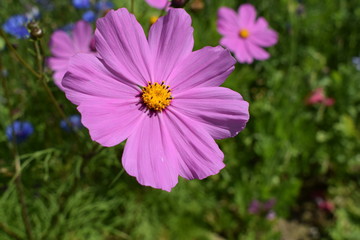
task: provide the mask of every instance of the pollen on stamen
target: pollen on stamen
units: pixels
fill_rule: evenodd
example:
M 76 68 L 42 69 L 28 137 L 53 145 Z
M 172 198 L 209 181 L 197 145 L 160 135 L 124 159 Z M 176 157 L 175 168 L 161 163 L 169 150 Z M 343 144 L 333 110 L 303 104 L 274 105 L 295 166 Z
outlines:
M 248 38 L 250 34 L 248 30 L 247 29 L 243 29 L 239 31 L 239 35 L 240 37 L 246 39 L 244 38 Z
M 156 111 L 160 111 L 160 112 L 170 105 L 172 99 L 170 87 L 167 85 L 165 85 L 165 82 L 161 82 L 161 84 L 148 82 L 148 86 L 142 88 L 142 95 L 141 95 L 143 103 L 145 104 L 148 109 Z

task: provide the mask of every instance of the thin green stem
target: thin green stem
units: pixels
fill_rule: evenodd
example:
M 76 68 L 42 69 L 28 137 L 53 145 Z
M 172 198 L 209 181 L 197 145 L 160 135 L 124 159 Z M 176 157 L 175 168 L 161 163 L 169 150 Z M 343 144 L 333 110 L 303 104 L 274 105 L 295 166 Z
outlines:
M 131 0 L 131 13 L 135 14 L 134 13 L 134 0 Z
M 68 121 L 64 112 L 60 106 L 60 105 L 53 94 L 48 85 L 45 78 L 44 71 L 44 66 L 43 68 L 44 62 L 43 57 L 41 51 L 41 47 L 39 43 L 39 40 L 35 40 L 34 42 L 34 46 L 36 54 L 37 63 L 38 65 L 38 69 L 39 73 L 40 73 L 38 77 L 42 85 L 45 90 L 51 101 L 54 105 L 59 114 L 67 123 L 70 128 L 71 128 L 71 123 Z
M 8 39 L 5 33 L 0 29 L 0 36 L 4 39 L 6 44 L 10 50 L 15 56 L 17 60 L 35 76 L 38 77 L 40 77 L 40 74 L 35 71 L 22 57 L 18 54 L 16 50 L 12 45 Z
M 12 130 L 12 143 L 10 144 L 10 148 L 12 152 L 14 159 L 15 170 L 16 172 L 15 184 L 18 196 L 19 203 L 21 207 L 21 213 L 26 232 L 27 238 L 28 240 L 32 240 L 33 239 L 33 235 L 32 233 L 30 220 L 26 204 L 24 191 L 21 179 L 21 164 L 19 155 L 17 147 L 15 132 L 13 125 L 12 125 L 13 129 Z M 4 93 L 6 99 L 7 105 L 9 112 L 9 116 L 11 123 L 14 123 L 11 113 L 10 95 L 9 92 L 6 82 L 5 78 L 2 74 L 2 62 L 0 57 L 0 76 Z

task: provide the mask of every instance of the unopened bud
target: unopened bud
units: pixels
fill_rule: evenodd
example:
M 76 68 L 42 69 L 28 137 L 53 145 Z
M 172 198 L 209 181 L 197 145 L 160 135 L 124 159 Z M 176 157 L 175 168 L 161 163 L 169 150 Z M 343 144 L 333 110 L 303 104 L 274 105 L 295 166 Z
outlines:
M 37 27 L 38 28 L 39 27 L 37 22 L 32 21 L 27 24 L 27 28 L 31 31 L 32 29 Z
M 42 37 L 43 36 L 43 32 L 41 28 L 37 27 L 33 27 L 30 32 L 30 35 L 32 39 L 38 39 Z
M 203 0 L 194 0 L 191 4 L 190 6 L 191 10 L 196 11 L 201 11 L 204 7 L 205 5 Z
M 171 3 L 171 5 L 170 6 L 174 8 L 182 8 L 187 4 L 189 0 L 172 0 Z

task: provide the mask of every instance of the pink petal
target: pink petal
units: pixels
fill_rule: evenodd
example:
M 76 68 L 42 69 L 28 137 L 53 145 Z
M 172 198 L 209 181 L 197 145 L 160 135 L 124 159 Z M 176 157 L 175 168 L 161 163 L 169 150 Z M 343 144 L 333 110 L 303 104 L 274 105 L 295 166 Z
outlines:
M 258 60 L 265 60 L 269 58 L 270 56 L 270 54 L 261 48 L 254 44 L 249 41 L 244 41 L 246 47 L 250 55 L 254 58 Z
M 54 82 L 60 90 L 64 91 L 64 87 L 62 85 L 62 80 L 65 75 L 67 71 L 67 69 L 62 69 L 64 70 L 58 70 L 55 72 L 54 72 L 53 76 Z
M 232 9 L 225 7 L 221 7 L 218 11 L 217 29 L 220 34 L 230 36 L 238 36 L 240 28 L 238 22 L 238 18 L 236 12 Z
M 313 104 L 317 103 L 322 102 L 326 99 L 325 95 L 324 90 L 323 88 L 318 88 L 316 89 L 312 92 L 310 97 L 307 99 L 307 103 L 309 104 Z
M 177 184 L 179 171 L 176 156 L 169 133 L 171 126 L 167 125 L 163 118 L 163 114 L 151 117 L 145 117 L 127 141 L 122 158 L 122 163 L 125 170 L 131 175 L 137 178 L 137 179 L 140 184 L 168 191 Z
M 63 91 L 63 86 L 62 88 L 61 82 L 64 76 L 67 71 L 69 60 L 68 56 L 64 58 L 60 57 L 51 57 L 47 59 L 47 65 L 54 71 L 53 78 L 56 85 Z
M 326 100 L 325 98 L 323 102 L 325 106 L 330 106 L 334 105 L 335 101 L 335 99 L 331 98 L 326 98 Z
M 245 46 L 245 40 L 239 38 L 235 38 L 225 37 L 221 39 L 220 44 L 235 53 L 235 56 L 237 60 L 241 63 L 249 63 L 249 64 L 253 62 L 253 58 L 250 54 L 248 50 Z
M 149 33 L 149 45 L 155 62 L 154 66 L 155 72 L 154 81 L 166 81 L 171 72 L 175 69 L 178 64 L 192 52 L 194 42 L 193 37 L 193 29 L 191 26 L 191 19 L 184 9 L 170 9 L 167 15 L 157 20 L 152 26 Z
M 218 86 L 222 84 L 233 70 L 236 62 L 234 58 L 231 55 L 229 51 L 219 46 L 215 47 L 206 47 L 197 51 L 193 52 L 179 64 L 175 68 L 167 83 L 169 84 L 174 93 L 187 89 L 195 87 L 208 86 Z
M 164 123 L 170 127 L 168 127 L 173 145 L 177 151 L 173 154 L 177 158 L 180 165 L 180 176 L 181 176 L 187 179 L 203 179 L 211 175 L 217 174 L 224 166 L 223 160 L 224 156 L 214 140 L 197 122 L 175 111 L 168 111 L 164 112 Z
M 82 20 L 76 23 L 73 32 L 73 36 L 74 46 L 76 50 L 76 52 L 81 52 L 86 53 L 90 52 L 90 44 L 93 37 L 93 33 L 92 28 L 90 24 Z
M 90 99 L 80 104 L 78 108 L 79 112 L 81 113 L 83 125 L 89 129 L 90 136 L 93 140 L 106 147 L 114 146 L 120 143 L 130 136 L 137 127 L 142 118 L 146 116 L 143 112 L 139 110 L 138 101 L 135 99 L 130 100 L 118 99 L 109 99 L 104 98 L 100 99 Z
M 272 46 L 276 44 L 278 40 L 278 34 L 274 31 L 270 29 L 264 29 L 266 30 L 262 30 L 256 31 L 250 34 L 248 40 L 254 44 L 263 47 L 268 47 Z
M 74 55 L 75 54 L 75 50 L 71 39 L 67 33 L 61 30 L 59 30 L 54 32 L 51 36 L 50 43 L 50 50 L 53 56 L 62 57 L 70 57 Z
M 259 31 L 263 30 L 268 29 L 268 23 L 265 18 L 261 17 L 259 17 L 256 21 L 253 27 L 254 32 L 255 31 Z
M 140 94 L 140 88 L 133 84 L 132 85 L 126 80 L 122 79 L 118 76 L 115 75 L 106 68 L 102 61 L 92 54 L 78 54 L 71 58 L 67 74 L 65 76 L 62 82 L 67 98 L 75 104 L 78 105 L 82 102 L 86 102 L 95 98 L 101 100 L 105 98 L 116 99 L 125 99 L 129 100 L 138 99 L 136 96 Z
M 249 4 L 243 4 L 239 7 L 238 11 L 239 15 L 239 20 L 240 28 L 247 28 L 252 27 L 255 22 L 256 18 L 256 10 L 253 5 Z
M 169 4 L 169 1 L 167 0 L 145 0 L 149 5 L 155 8 L 162 9 L 166 8 Z
M 151 80 L 151 75 L 150 52 L 147 40 L 143 30 L 141 26 L 133 15 L 129 13 L 127 9 L 122 8 L 115 11 L 112 10 L 106 14 L 106 16 L 97 20 L 97 28 L 95 32 L 95 44 L 99 55 L 104 61 L 113 71 L 118 76 L 136 84 L 143 86 L 147 85 L 147 82 Z
M 49 57 L 47 60 L 47 65 L 53 70 L 62 70 L 67 68 L 68 66 L 69 58 L 67 57 Z
M 248 110 L 249 104 L 243 100 L 240 94 L 227 88 L 217 87 L 204 87 L 202 88 L 194 88 L 181 93 L 175 96 L 172 105 L 177 111 L 199 122 L 213 138 L 218 139 L 233 137 L 243 130 L 249 118 L 249 114 Z

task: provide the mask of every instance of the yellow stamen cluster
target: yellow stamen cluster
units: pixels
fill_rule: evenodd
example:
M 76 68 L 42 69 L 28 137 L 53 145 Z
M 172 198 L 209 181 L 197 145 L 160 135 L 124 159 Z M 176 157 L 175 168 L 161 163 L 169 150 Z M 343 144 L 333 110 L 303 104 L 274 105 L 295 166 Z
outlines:
M 250 34 L 248 30 L 245 29 L 241 29 L 243 30 L 240 30 L 239 35 L 240 37 L 246 39 L 244 38 L 248 38 Z
M 165 109 L 166 107 L 170 105 L 171 101 L 173 98 L 171 95 L 171 91 L 167 85 L 164 85 L 164 82 L 160 83 L 162 84 L 157 83 L 153 83 L 149 82 L 147 86 L 142 89 L 142 99 L 143 103 L 147 106 L 148 109 L 157 111 L 161 111 Z

